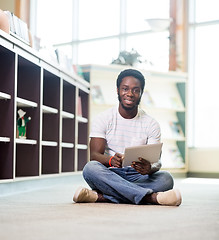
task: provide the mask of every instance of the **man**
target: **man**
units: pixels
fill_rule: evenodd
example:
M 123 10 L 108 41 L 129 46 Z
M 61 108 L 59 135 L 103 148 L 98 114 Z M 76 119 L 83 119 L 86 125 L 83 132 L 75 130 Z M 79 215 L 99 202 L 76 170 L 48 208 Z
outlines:
M 119 102 L 119 106 L 111 108 L 102 113 L 94 120 L 90 136 L 90 155 L 91 161 L 86 164 L 83 170 L 83 176 L 86 181 L 92 190 L 85 188 L 79 188 L 75 193 L 73 199 L 76 202 L 106 202 L 121 203 L 144 204 L 157 204 L 162 205 L 177 206 L 181 204 L 181 196 L 179 190 L 173 190 L 173 178 L 167 171 L 159 171 L 161 167 L 160 159 L 157 163 L 152 164 L 145 159 L 139 158 L 139 162 L 132 162 L 132 166 L 122 167 L 124 149 L 138 143 L 150 144 L 159 143 L 161 137 L 159 124 L 142 110 L 138 106 L 140 102 L 142 94 L 144 90 L 145 82 L 144 76 L 138 71 L 133 69 L 128 69 L 121 72 L 117 79 L 117 90 Z

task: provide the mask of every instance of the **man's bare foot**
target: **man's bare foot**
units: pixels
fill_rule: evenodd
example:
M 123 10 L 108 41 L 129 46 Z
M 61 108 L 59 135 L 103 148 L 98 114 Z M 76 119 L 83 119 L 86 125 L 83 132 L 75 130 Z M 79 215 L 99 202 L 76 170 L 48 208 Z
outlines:
M 97 202 L 110 202 L 110 201 L 104 198 L 103 194 L 99 193 L 98 192 L 98 197 L 96 201 Z
M 157 193 L 153 193 L 148 195 L 146 195 L 142 200 L 143 205 L 144 203 L 159 204 L 157 201 Z

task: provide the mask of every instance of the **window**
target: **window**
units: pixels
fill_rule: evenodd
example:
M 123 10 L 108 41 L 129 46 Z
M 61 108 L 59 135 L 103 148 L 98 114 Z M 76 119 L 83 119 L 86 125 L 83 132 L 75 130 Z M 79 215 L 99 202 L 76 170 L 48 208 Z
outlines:
M 118 57 L 120 51 L 126 50 L 131 52 L 132 48 L 138 51 L 142 58 L 154 64 L 153 67 L 154 70 L 168 70 L 169 58 L 168 60 L 169 50 L 168 31 L 154 33 L 145 20 L 151 18 L 169 18 L 169 0 L 91 0 L 67 0 L 63 1 L 57 0 L 52 1 L 46 0 L 37 0 L 37 28 L 36 35 L 41 38 L 43 44 L 48 43 L 52 44 L 55 48 L 58 48 L 70 58 L 74 64 L 94 63 L 99 64 L 109 64 Z M 151 65 L 146 66 L 151 67 Z
M 108 36 L 115 35 L 119 35 L 120 19 L 120 1 L 116 0 L 80 0 L 79 3 L 79 40 L 85 39 L 89 39 Z
M 203 22 L 217 20 L 219 19 L 218 14 L 219 5 L 219 1 L 217 0 L 196 0 L 195 5 L 196 3 L 195 12 L 196 10 L 195 16 L 196 14 L 196 22 Z
M 168 70 L 169 66 L 169 41 L 168 36 L 169 36 L 168 32 L 159 32 L 155 33 L 151 33 L 149 34 L 137 35 L 131 36 L 127 38 L 127 49 L 129 52 L 132 48 L 136 50 L 142 56 L 142 60 L 145 61 L 144 67 L 146 67 L 146 69 L 150 69 L 164 71 Z
M 191 18 L 190 21 L 190 47 L 189 68 L 190 80 L 194 80 L 190 84 L 189 107 L 189 145 L 193 147 L 219 147 L 219 124 L 218 126 L 219 118 L 219 96 L 218 92 L 219 86 L 218 58 L 219 52 L 219 35 L 214 33 L 219 32 L 219 16 L 216 12 L 219 7 L 219 2 L 211 0 L 209 1 L 200 0 L 191 2 L 194 8 L 190 7 L 190 9 L 194 9 L 195 11 L 190 13 Z M 218 20 L 213 22 L 205 22 L 203 21 Z M 199 22 L 203 22 L 200 25 Z
M 134 32 L 141 31 L 150 30 L 150 27 L 145 20 L 148 19 L 168 19 L 169 17 L 169 0 L 136 0 L 127 0 L 127 32 Z
M 103 64 L 107 64 L 106 65 L 112 62 L 112 60 L 117 58 L 117 55 L 119 51 L 119 42 L 118 38 L 113 38 L 115 39 L 104 40 L 94 41 L 90 42 L 80 43 L 78 47 L 78 62 L 81 64 L 91 64 L 89 63 L 97 64 L 99 63 Z
M 37 15 L 36 34 L 41 40 L 43 45 L 44 44 L 52 44 L 50 45 L 66 42 L 72 41 L 72 1 L 70 0 L 65 0 L 65 4 L 63 4 L 63 1 L 57 0 L 50 1 L 48 0 L 37 0 Z

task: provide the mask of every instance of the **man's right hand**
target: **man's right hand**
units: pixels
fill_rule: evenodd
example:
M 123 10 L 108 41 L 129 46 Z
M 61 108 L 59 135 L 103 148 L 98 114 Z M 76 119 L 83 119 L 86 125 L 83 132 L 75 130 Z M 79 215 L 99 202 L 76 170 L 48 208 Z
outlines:
M 123 155 L 119 153 L 116 153 L 111 160 L 111 166 L 113 167 L 122 168 Z
M 90 160 L 94 160 L 98 161 L 107 167 L 108 167 L 111 165 L 113 167 L 121 168 L 122 167 L 123 155 L 119 153 L 117 153 L 112 157 L 111 161 L 109 157 L 105 153 L 106 140 L 103 138 L 91 138 L 90 143 Z M 110 164 L 109 165 L 109 160 L 110 160 Z

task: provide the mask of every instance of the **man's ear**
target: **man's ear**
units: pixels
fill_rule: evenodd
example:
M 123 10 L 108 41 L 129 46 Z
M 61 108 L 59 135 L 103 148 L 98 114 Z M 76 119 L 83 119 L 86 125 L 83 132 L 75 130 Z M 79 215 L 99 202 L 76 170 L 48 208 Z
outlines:
M 119 89 L 117 87 L 117 94 L 119 94 Z

